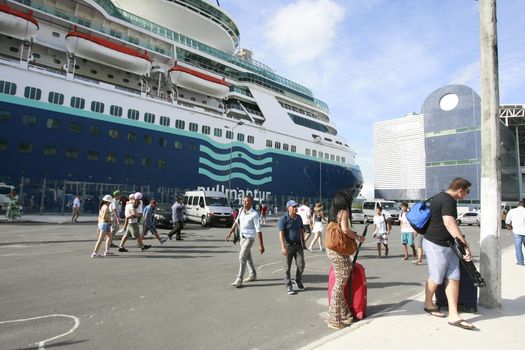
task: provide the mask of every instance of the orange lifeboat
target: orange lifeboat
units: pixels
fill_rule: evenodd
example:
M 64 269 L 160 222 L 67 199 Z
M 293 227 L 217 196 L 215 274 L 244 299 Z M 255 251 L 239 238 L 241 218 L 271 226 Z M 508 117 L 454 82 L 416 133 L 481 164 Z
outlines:
M 67 50 L 79 57 L 85 58 L 90 60 L 96 62 L 132 73 L 139 75 L 144 75 L 150 71 L 152 64 L 151 58 L 146 54 L 125 46 L 110 41 L 99 37 L 74 31 L 72 31 L 66 36 L 67 46 Z
M 171 82 L 177 86 L 221 99 L 225 98 L 229 91 L 230 83 L 226 82 L 224 78 L 216 77 L 187 67 L 176 65 L 168 70 Z
M 31 10 L 27 13 L 17 10 L 5 4 L 0 6 L 0 33 L 12 37 L 22 40 L 27 41 L 34 39 L 39 28 L 38 22 L 33 16 Z

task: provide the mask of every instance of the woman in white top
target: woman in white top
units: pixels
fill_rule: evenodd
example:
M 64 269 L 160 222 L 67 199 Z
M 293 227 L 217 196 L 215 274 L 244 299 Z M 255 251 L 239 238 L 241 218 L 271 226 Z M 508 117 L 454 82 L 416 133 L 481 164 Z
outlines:
M 309 247 L 309 251 L 313 251 L 312 249 L 315 243 L 318 242 L 319 246 L 319 250 L 321 251 L 323 250 L 322 243 L 323 221 L 322 223 L 323 217 L 323 207 L 321 203 L 316 203 L 315 207 L 314 208 L 313 221 L 314 223 L 312 231 L 315 235 Z

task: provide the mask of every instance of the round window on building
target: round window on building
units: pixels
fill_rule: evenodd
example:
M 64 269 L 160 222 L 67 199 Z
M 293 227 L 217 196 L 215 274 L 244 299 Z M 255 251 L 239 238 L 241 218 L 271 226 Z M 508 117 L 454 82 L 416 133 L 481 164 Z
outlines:
M 459 101 L 459 97 L 455 94 L 450 93 L 441 97 L 440 101 L 439 102 L 440 108 L 445 111 L 450 111 L 454 109 L 458 105 Z

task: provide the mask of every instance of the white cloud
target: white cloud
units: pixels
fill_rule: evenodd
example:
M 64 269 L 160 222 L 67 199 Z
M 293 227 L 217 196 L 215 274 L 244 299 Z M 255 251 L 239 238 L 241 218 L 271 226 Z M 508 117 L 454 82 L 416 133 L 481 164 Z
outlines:
M 265 38 L 271 50 L 277 52 L 282 58 L 286 62 L 291 65 L 313 60 L 319 57 L 331 47 L 332 43 L 336 37 L 336 29 L 338 24 L 343 21 L 345 10 L 332 0 L 298 0 L 278 10 L 271 18 L 266 26 Z

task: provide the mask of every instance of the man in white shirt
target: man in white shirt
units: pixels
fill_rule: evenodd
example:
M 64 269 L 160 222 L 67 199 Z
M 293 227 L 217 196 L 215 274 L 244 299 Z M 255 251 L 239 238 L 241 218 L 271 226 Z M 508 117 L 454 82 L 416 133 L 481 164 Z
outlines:
M 77 223 L 77 220 L 80 215 L 80 201 L 79 196 L 80 195 L 76 194 L 72 205 L 72 210 L 73 212 L 72 217 L 72 221 L 73 223 Z
M 373 237 L 377 240 L 376 244 L 377 248 L 378 256 L 381 257 L 381 245 L 385 246 L 385 256 L 388 256 L 389 251 L 388 242 L 388 238 L 390 234 L 391 229 L 391 225 L 389 221 L 390 215 L 386 213 L 386 215 L 382 213 L 382 207 L 378 206 L 376 209 L 376 214 L 373 219 Z
M 251 252 L 251 248 L 257 235 L 259 243 L 259 250 L 262 255 L 265 250 L 263 242 L 262 232 L 260 226 L 259 215 L 257 211 L 252 208 L 253 198 L 250 196 L 246 196 L 243 200 L 243 207 L 240 211 L 238 216 L 231 229 L 225 238 L 227 242 L 231 236 L 235 231 L 237 227 L 239 227 L 240 233 L 240 244 L 241 250 L 239 256 L 240 268 L 236 280 L 231 285 L 237 288 L 242 287 L 243 278 L 247 262 L 250 269 L 250 275 L 243 282 L 247 282 L 255 281 L 257 278 L 255 266 L 252 259 Z
M 525 266 L 523 250 L 523 246 L 525 245 L 525 200 L 521 200 L 517 208 L 511 209 L 507 214 L 506 218 L 506 222 L 508 229 L 512 229 L 514 236 L 515 252 L 517 261 L 517 265 Z
M 125 216 L 129 221 L 120 243 L 118 251 L 121 252 L 129 252 L 124 246 L 128 238 L 128 235 L 130 235 L 137 239 L 137 246 L 143 251 L 149 249 L 152 245 L 144 245 L 143 240 L 144 236 L 140 232 L 140 227 L 138 221 L 141 216 L 142 218 L 143 208 L 143 204 L 141 200 L 142 196 L 140 192 L 134 193 L 136 194 L 131 194 L 127 203 L 125 207 Z
M 305 199 L 303 199 L 300 206 L 297 209 L 297 214 L 301 217 L 303 224 L 304 231 L 305 237 L 305 243 L 307 242 L 311 234 L 313 225 L 312 220 L 312 213 L 311 209 L 308 205 L 308 201 Z

